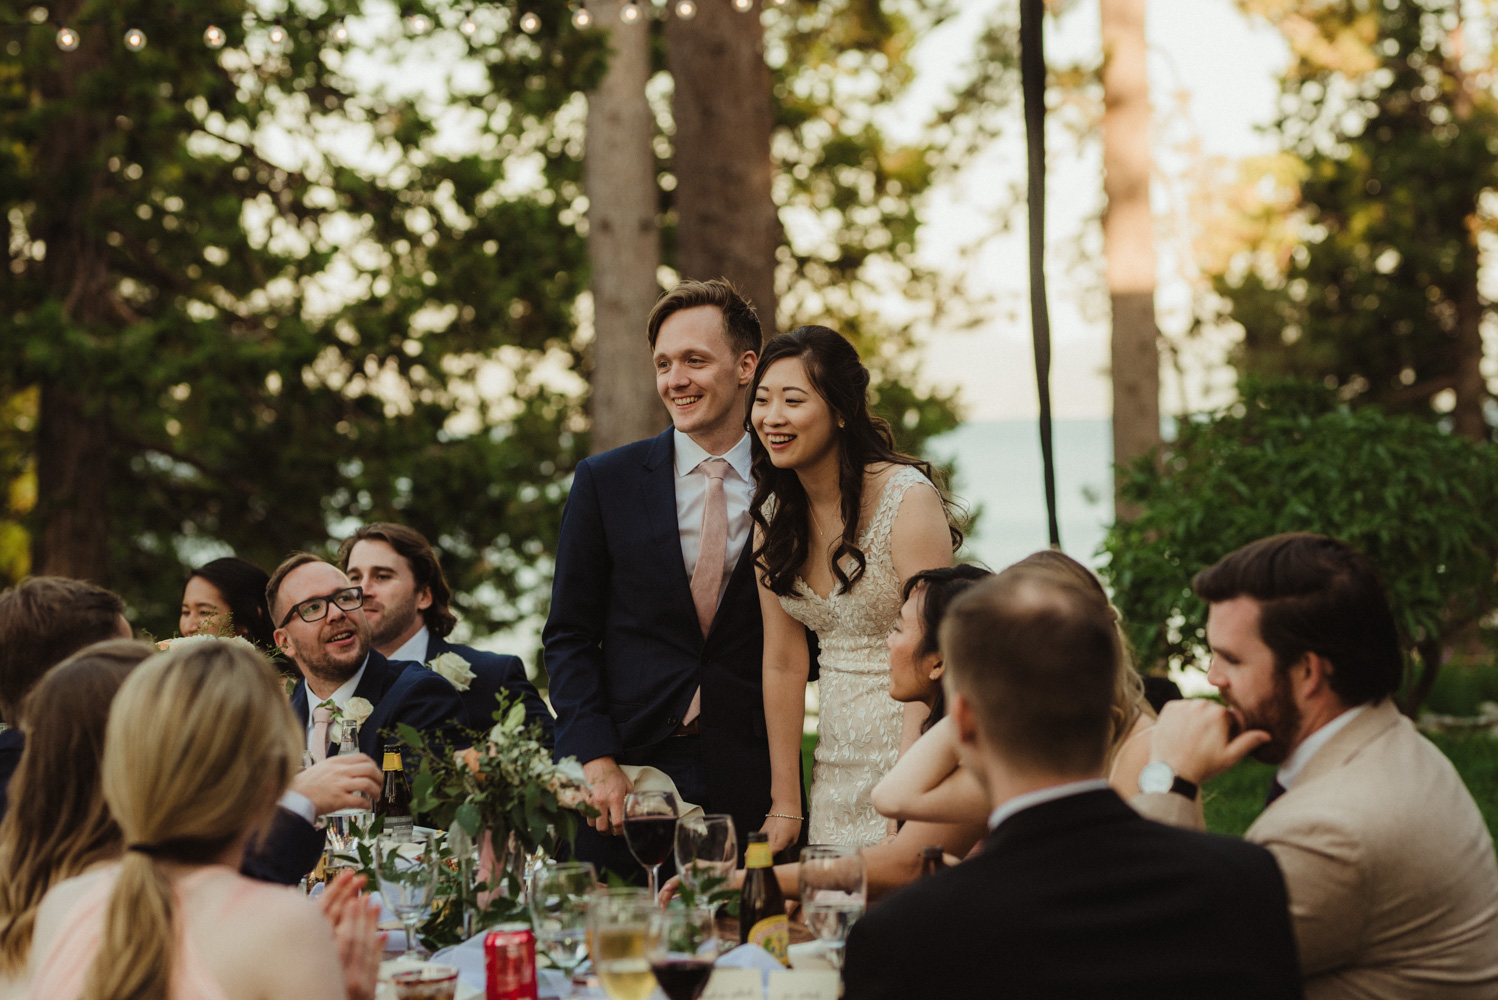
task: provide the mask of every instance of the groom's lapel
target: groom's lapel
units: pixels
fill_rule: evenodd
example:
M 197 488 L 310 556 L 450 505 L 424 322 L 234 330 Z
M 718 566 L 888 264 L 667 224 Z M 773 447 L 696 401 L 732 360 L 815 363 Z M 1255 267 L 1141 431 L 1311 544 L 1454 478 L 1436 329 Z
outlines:
M 676 506 L 673 432 L 670 428 L 655 438 L 648 452 L 644 465 L 643 497 L 651 544 L 648 550 L 662 561 L 658 566 L 647 568 L 642 581 L 657 581 L 663 586 L 663 597 L 682 606 L 694 624 L 696 617 L 683 557 Z

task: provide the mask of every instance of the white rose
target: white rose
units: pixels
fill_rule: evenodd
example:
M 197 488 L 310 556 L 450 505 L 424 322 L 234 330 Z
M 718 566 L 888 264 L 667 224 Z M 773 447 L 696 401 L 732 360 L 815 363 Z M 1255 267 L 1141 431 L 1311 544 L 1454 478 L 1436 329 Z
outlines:
M 367 699 L 355 697 L 348 700 L 345 704 L 342 711 L 343 716 L 348 718 L 358 725 L 362 727 L 372 713 L 373 706 Z
M 459 691 L 467 691 L 475 677 L 468 661 L 456 653 L 449 651 L 438 656 L 428 663 L 427 667 L 446 679 Z

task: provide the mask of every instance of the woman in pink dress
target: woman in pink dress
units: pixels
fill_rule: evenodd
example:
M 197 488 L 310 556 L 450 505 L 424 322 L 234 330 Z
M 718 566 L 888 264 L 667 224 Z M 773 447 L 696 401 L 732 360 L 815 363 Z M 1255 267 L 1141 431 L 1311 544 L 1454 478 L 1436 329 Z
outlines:
M 124 837 L 123 858 L 53 886 L 40 906 L 30 956 L 31 996 L 48 1000 L 259 1000 L 273 997 L 372 998 L 380 947 L 374 913 L 348 880 L 337 886 L 327 916 L 300 895 L 237 874 L 247 839 L 269 820 L 300 756 L 298 733 L 273 669 L 263 657 L 237 642 L 206 642 L 160 653 L 138 667 L 120 689 L 109 717 L 101 778 L 105 799 Z

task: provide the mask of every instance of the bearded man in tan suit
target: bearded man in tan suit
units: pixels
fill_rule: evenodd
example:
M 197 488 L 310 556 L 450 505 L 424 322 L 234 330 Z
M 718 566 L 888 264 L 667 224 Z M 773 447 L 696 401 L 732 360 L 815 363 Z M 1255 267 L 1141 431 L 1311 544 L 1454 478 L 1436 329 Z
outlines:
M 1207 679 L 1218 688 L 1227 707 L 1206 700 L 1174 701 L 1164 708 L 1152 733 L 1152 755 L 1131 805 L 1150 818 L 1183 826 L 1200 825 L 1194 786 L 1227 770 L 1247 754 L 1280 766 L 1266 808 L 1245 835 L 1273 852 L 1284 874 L 1308 1000 L 1339 998 L 1474 1000 L 1498 997 L 1498 868 L 1490 835 L 1469 792 L 1448 760 L 1392 703 L 1403 665 L 1398 632 L 1372 562 L 1341 542 L 1311 534 L 1285 534 L 1253 542 L 1197 575 L 1193 588 L 1210 605 L 1206 636 L 1213 655 Z

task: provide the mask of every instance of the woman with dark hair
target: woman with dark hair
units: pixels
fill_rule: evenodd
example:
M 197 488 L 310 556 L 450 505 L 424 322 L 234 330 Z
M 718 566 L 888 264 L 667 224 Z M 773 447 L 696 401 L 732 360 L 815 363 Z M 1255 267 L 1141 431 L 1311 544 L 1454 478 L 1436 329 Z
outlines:
M 184 585 L 179 622 L 179 632 L 183 637 L 194 635 L 210 620 L 216 633 L 242 636 L 263 650 L 274 649 L 273 629 L 265 598 L 268 575 L 256 565 L 238 557 L 225 557 L 210 562 L 194 570 Z
M 992 807 L 977 780 L 959 766 L 955 728 L 949 722 L 934 725 L 876 788 L 873 796 L 883 814 L 901 821 L 945 822 L 975 822 L 987 816 Z M 1133 665 L 1123 633 L 1119 627 L 1119 654 L 1105 767 L 1107 777 L 1114 790 L 1127 799 L 1139 794 L 1138 775 L 1150 757 L 1149 733 L 1155 722 L 1155 714 L 1145 699 L 1142 679 Z M 1121 623 L 1097 577 L 1079 562 L 1059 551 L 1042 549 L 1002 571 L 1041 572 L 1082 591 L 1108 609 L 1117 629 Z
M 755 529 L 753 544 L 765 633 L 763 685 L 772 774 L 772 804 L 764 826 L 774 852 L 794 843 L 800 834 L 800 751 L 809 663 L 804 628 L 815 630 L 820 644 L 820 722 L 810 801 L 810 841 L 860 847 L 876 843 L 891 831 L 869 801 L 869 791 L 917 735 L 925 714 L 919 704 L 903 707 L 889 697 L 889 651 L 884 643 L 898 619 L 904 582 L 921 571 L 948 565 L 961 539 L 928 464 L 895 451 L 889 425 L 868 412 L 869 375 L 851 344 L 826 327 L 804 326 L 767 343 L 751 386 L 750 421 L 756 491 L 750 507 Z
M 944 694 L 941 679 L 945 669 L 938 645 L 938 631 L 941 620 L 952 600 L 975 582 L 993 574 L 986 568 L 971 563 L 917 572 L 907 580 L 902 590 L 903 603 L 896 623 L 886 642 L 890 655 L 889 695 L 896 701 L 903 703 L 919 702 L 929 709 L 920 730 L 923 735 L 945 716 Z
M 49 670 L 27 697 L 26 747 L 10 787 L 10 807 L 0 827 L 0 998 L 25 995 L 25 971 L 38 907 L 50 886 L 79 874 L 101 862 L 117 858 L 123 850 L 122 835 L 105 804 L 98 778 L 109 711 L 115 695 L 132 669 L 157 651 L 148 644 L 126 638 L 92 644 Z

